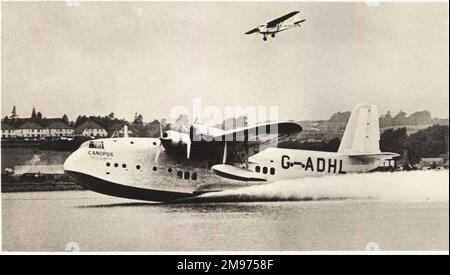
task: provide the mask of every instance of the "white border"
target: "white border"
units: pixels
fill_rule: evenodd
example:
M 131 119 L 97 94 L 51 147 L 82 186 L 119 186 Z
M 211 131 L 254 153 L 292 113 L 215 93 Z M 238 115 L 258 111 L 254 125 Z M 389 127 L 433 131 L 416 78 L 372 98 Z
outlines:
M 129 251 L 125 252 L 15 252 L 3 251 L 2 240 L 2 234 L 3 230 L 0 231 L 0 255 L 119 255 L 207 255 L 293 255 L 449 255 L 449 251 L 183 251 L 133 252 Z M 319 3 L 330 2 L 346 2 L 377 3 L 421 3 L 425 2 L 430 3 L 448 3 L 448 0 L 430 0 L 426 1 L 416 0 L 396 0 L 392 1 L 380 0 L 371 0 L 367 1 L 355 0 L 329 0 L 325 1 L 315 0 L 304 0 L 300 1 L 290 0 L 265 0 L 253 1 L 243 0 L 239 1 L 219 0 L 198 0 L 194 1 L 184 0 L 170 0 L 166 1 L 144 0 L 80 0 L 79 3 L 86 2 L 315 2 Z M 0 0 L 0 42 L 1 40 L 1 26 L 2 2 L 66 2 L 62 0 Z M 2 210 L 0 206 L 0 228 L 3 228 L 1 216 Z M 0 84 L 1 82 L 1 61 L 0 63 Z M 69 2 L 77 2 L 73 0 L 67 1 Z M 1 41 L 0 43 L 0 53 L 1 51 Z M 0 100 L 1 98 L 1 90 L 0 92 Z M 0 202 L 1 200 L 1 193 L 0 194 Z M 1 155 L 1 147 L 0 152 Z M 0 190 L 1 191 L 1 183 Z

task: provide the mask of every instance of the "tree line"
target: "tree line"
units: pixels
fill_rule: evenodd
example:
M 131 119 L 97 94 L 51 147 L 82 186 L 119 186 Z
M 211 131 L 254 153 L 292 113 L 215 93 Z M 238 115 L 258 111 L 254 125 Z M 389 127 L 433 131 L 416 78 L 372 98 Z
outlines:
M 78 127 L 87 121 L 93 121 L 105 129 L 108 130 L 113 127 L 122 127 L 126 124 L 132 130 L 135 136 L 142 137 L 159 137 L 160 135 L 161 128 L 160 124 L 163 123 L 163 130 L 170 129 L 171 125 L 170 124 L 166 124 L 164 120 L 161 122 L 155 120 L 149 123 L 145 123 L 142 114 L 135 113 L 134 119 L 131 123 L 123 118 L 117 118 L 113 112 L 112 112 L 105 116 L 95 116 L 79 115 L 74 121 L 70 121 L 67 115 L 65 114 L 60 118 L 62 122 L 74 128 Z M 47 118 L 33 107 L 29 118 L 19 118 L 19 115 L 16 106 L 12 107 L 11 115 L 3 117 L 2 121 L 16 128 L 18 127 L 27 121 L 33 121 L 39 124 L 41 121 Z
M 414 112 L 408 116 L 406 112 L 400 111 L 396 116 L 392 116 L 390 110 L 385 114 L 380 116 L 379 123 L 380 121 L 380 127 L 400 126 L 409 125 L 433 124 L 448 124 L 448 119 L 444 119 L 432 118 L 431 113 L 425 110 L 425 111 Z
M 395 130 L 389 129 L 383 132 L 380 137 L 380 147 L 382 151 L 401 153 L 408 152 L 408 156 L 411 162 L 415 163 L 419 162 L 420 158 L 429 158 L 438 157 L 445 154 L 448 154 L 449 150 L 448 144 L 449 138 L 449 125 L 434 125 L 410 135 L 407 135 L 406 128 L 400 128 Z
M 19 115 L 16 106 L 13 106 L 10 116 L 6 116 L 1 120 L 4 122 L 16 128 L 25 122 L 30 120 L 39 124 L 40 121 L 47 119 L 40 111 L 38 111 L 33 107 L 31 114 L 29 118 L 19 118 Z M 73 126 L 73 122 L 70 122 L 68 117 L 65 113 L 60 119 L 65 123 L 68 125 Z
M 388 129 L 383 132 L 380 137 L 380 149 L 385 152 L 393 152 L 401 154 L 408 151 L 408 157 L 413 163 L 417 163 L 421 158 L 428 157 L 438 157 L 444 154 L 448 154 L 449 127 L 447 122 L 447 125 L 434 125 L 410 135 L 407 134 L 406 128 Z M 182 127 L 176 123 L 181 123 L 182 117 L 176 121 L 172 125 L 162 121 L 155 120 L 149 123 L 144 123 L 144 119 L 141 114 L 135 113 L 134 119 L 131 123 L 124 119 L 116 118 L 114 113 L 112 112 L 105 116 L 89 116 L 83 115 L 78 116 L 74 122 L 69 120 L 65 113 L 61 118 L 63 122 L 73 127 L 77 127 L 89 120 L 94 121 L 105 129 L 109 129 L 117 125 L 121 126 L 126 125 L 132 129 L 135 136 L 144 137 L 160 137 L 161 130 L 176 129 Z M 396 116 L 392 117 L 389 112 L 380 117 L 380 127 L 397 125 L 426 124 L 437 120 L 431 118 L 431 114 L 427 111 L 421 112 L 416 112 L 407 117 L 405 112 L 399 112 Z M 340 144 L 340 138 L 333 138 L 328 141 L 314 142 L 306 142 L 296 139 L 283 142 L 279 144 L 280 148 L 311 150 L 333 152 L 337 152 Z M 14 105 L 10 116 L 7 116 L 2 120 L 15 128 L 25 120 L 20 118 Z M 338 112 L 331 117 L 330 121 L 338 123 L 346 124 L 351 112 Z M 30 116 L 31 120 L 38 122 L 45 118 L 42 113 L 33 108 Z M 445 121 L 439 119 L 438 123 Z

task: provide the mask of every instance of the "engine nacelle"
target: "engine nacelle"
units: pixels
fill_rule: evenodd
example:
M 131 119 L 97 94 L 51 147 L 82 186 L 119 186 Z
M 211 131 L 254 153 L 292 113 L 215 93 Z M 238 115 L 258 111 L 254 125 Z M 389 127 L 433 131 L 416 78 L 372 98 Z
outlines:
M 173 147 L 181 146 L 190 144 L 190 139 L 189 134 L 179 132 L 170 130 L 165 132 L 164 132 L 161 139 L 164 145 L 167 146 L 167 145 Z
M 199 124 L 194 124 L 190 129 L 190 137 L 192 141 L 213 141 L 214 136 L 219 136 L 223 134 L 225 132 L 221 129 L 220 129 L 203 125 Z

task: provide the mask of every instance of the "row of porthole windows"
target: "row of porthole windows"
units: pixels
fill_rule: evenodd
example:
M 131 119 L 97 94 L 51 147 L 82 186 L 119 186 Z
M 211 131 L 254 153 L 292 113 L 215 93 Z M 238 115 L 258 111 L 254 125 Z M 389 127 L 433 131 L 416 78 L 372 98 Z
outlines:
M 198 176 L 196 172 L 191 173 L 187 171 L 183 173 L 182 171 L 178 171 L 177 173 L 177 177 L 178 179 L 182 179 L 189 180 L 189 179 L 196 180 L 198 179 Z M 155 166 L 151 169 L 156 172 L 159 169 Z M 136 169 L 140 171 L 141 167 L 140 165 L 136 165 Z M 172 168 L 168 168 L 168 172 L 172 174 L 173 170 Z M 110 167 L 111 165 L 111 163 L 107 162 L 105 166 Z M 118 163 L 114 163 L 114 167 L 119 167 L 119 165 Z M 122 164 L 122 168 L 126 168 L 127 166 L 126 164 Z
M 114 163 L 114 167 L 117 167 L 115 168 L 119 167 L 119 164 L 118 163 Z M 122 168 L 126 168 L 128 166 L 126 164 L 122 164 Z M 112 166 L 111 165 L 111 163 L 107 162 L 106 165 L 108 167 Z M 140 165 L 138 169 L 138 165 L 137 168 L 138 170 L 140 167 Z
M 139 170 L 141 169 L 141 166 L 140 165 L 136 165 L 136 169 Z M 118 163 L 114 163 L 114 165 L 113 166 L 117 168 L 118 166 L 119 168 L 119 164 Z M 110 161 L 109 163 L 108 161 L 106 164 L 107 167 L 110 167 L 111 165 Z M 126 164 L 122 164 L 122 168 L 127 168 L 127 165 Z M 153 171 L 157 171 L 157 167 L 153 167 Z
M 186 171 L 183 173 L 182 171 L 178 171 L 177 174 L 177 178 L 180 179 L 190 180 L 189 179 L 196 181 L 198 178 L 197 174 L 198 173 L 194 172 L 192 174 L 188 171 Z
M 269 172 L 269 168 L 267 167 L 262 167 L 262 170 L 260 166 L 256 166 L 255 168 L 255 172 L 260 173 L 262 172 L 264 174 L 268 174 Z M 271 175 L 275 175 L 275 168 L 271 167 L 273 168 L 270 168 L 270 173 Z
M 190 180 L 189 179 L 196 181 L 198 178 L 198 176 L 196 172 L 189 173 L 191 172 L 187 171 L 186 170 L 183 174 L 183 171 L 178 171 L 177 174 L 177 178 L 180 179 Z M 173 172 L 173 170 L 172 168 L 168 168 L 168 172 L 171 173 Z
M 152 146 L 157 146 L 157 143 L 155 142 L 151 143 L 154 145 Z M 130 144 L 134 144 L 134 141 L 130 141 Z M 112 140 L 115 142 L 117 142 L 117 140 Z

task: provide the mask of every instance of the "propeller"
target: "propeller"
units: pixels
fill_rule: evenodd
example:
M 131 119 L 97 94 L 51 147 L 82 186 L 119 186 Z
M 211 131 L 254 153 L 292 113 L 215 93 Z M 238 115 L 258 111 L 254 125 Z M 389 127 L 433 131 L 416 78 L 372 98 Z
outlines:
M 228 148 L 227 144 L 228 144 L 225 140 L 224 147 L 223 160 L 223 164 L 226 164 L 227 158 L 227 146 Z
M 190 159 L 191 146 L 192 142 L 190 138 L 189 139 L 186 145 L 187 147 L 187 159 Z
M 169 131 L 163 133 L 161 137 L 160 138 L 160 143 L 158 148 L 157 157 L 159 157 L 159 154 L 161 150 L 160 146 L 165 147 L 164 149 L 167 149 L 168 147 L 173 148 L 180 147 L 181 149 L 181 146 L 186 145 L 186 155 L 187 159 L 190 159 L 192 143 L 192 141 L 189 134 L 169 130 Z
M 245 138 L 244 144 L 245 150 L 245 168 L 248 169 L 249 165 L 248 161 L 249 155 L 248 138 L 248 133 Z
M 162 121 L 159 123 L 160 132 L 159 143 L 158 145 L 156 154 L 155 159 L 155 163 L 158 163 L 159 158 L 161 150 L 164 148 L 162 148 L 163 146 L 162 142 L 163 134 L 163 127 L 162 122 L 164 120 L 160 120 Z

